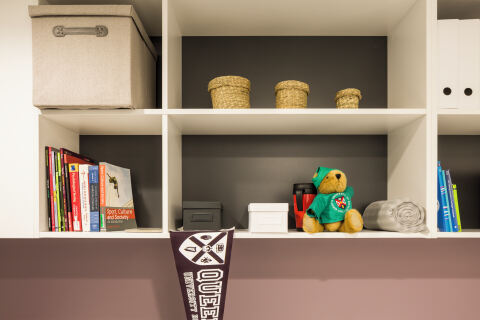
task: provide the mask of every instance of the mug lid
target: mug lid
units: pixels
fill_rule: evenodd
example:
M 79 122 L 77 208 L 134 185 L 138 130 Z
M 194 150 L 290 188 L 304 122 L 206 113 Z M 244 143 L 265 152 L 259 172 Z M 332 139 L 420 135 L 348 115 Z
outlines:
M 296 191 L 301 191 L 305 194 L 317 194 L 317 190 L 314 185 L 313 183 L 299 183 L 293 185 L 293 194 L 296 194 Z

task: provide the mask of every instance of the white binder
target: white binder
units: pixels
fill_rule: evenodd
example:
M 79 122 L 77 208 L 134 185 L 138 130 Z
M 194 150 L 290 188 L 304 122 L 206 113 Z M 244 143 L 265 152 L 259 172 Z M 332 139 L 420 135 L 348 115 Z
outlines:
M 439 108 L 458 108 L 460 99 L 459 68 L 459 38 L 460 20 L 456 19 L 450 19 L 448 20 L 439 20 L 438 23 L 438 69 L 438 86 L 437 91 L 439 96 L 438 101 Z
M 474 19 L 476 20 L 461 20 L 459 30 L 459 82 L 460 86 L 459 99 L 459 108 L 464 109 L 468 109 L 479 108 L 480 81 L 479 77 L 480 69 L 480 20 Z

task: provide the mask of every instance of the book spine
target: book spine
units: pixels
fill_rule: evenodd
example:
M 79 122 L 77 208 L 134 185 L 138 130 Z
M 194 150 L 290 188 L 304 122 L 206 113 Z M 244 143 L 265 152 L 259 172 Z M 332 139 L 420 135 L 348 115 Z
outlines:
M 78 168 L 78 164 L 68 164 L 69 169 L 71 202 L 72 212 L 72 223 L 73 231 L 77 232 L 82 231 L 82 218 L 81 213 L 80 192 L 79 177 Z
M 88 167 L 89 171 L 89 190 L 90 212 L 90 230 L 93 232 L 99 232 L 100 230 L 99 204 L 99 169 L 97 165 L 92 165 Z
M 64 187 L 65 209 L 66 207 L 68 222 L 67 220 L 68 231 L 73 231 L 73 227 L 72 222 L 73 222 L 72 215 L 71 194 L 70 183 L 70 177 L 69 173 L 68 164 L 66 160 L 66 155 L 62 155 L 62 171 L 64 178 Z
M 58 157 L 58 153 L 56 150 L 54 154 L 55 175 L 55 187 L 56 195 L 55 193 L 56 209 L 58 231 L 61 232 L 63 231 L 62 226 L 62 216 L 60 198 L 61 197 L 60 192 L 59 172 Z
M 105 182 L 106 184 L 105 177 L 105 165 L 100 163 L 99 168 L 99 185 L 100 207 L 100 227 L 101 231 L 106 231 L 106 223 L 105 212 L 104 208 L 106 207 Z
M 437 220 L 438 228 L 440 232 L 446 232 L 446 228 L 444 216 L 444 208 L 441 191 L 441 168 L 440 163 L 438 163 L 437 172 L 437 195 L 438 203 Z
M 61 174 L 62 192 L 62 199 L 61 199 L 63 207 L 65 231 L 71 231 L 71 229 L 69 223 L 69 215 L 72 213 L 69 213 L 67 205 L 67 201 L 66 190 L 67 192 L 66 183 L 66 172 L 64 166 L 64 158 L 63 149 L 60 149 L 60 170 Z
M 451 232 L 453 231 L 452 222 L 452 218 L 449 206 L 449 202 L 448 197 L 446 183 L 445 172 L 443 169 L 441 173 L 442 175 L 442 200 L 443 200 L 446 217 L 447 232 Z
M 447 193 L 449 202 L 449 206 L 451 214 L 452 222 L 452 228 L 453 232 L 458 232 L 458 228 L 456 211 L 455 209 L 453 193 L 452 182 L 450 173 L 449 169 L 445 171 L 447 186 Z
M 48 230 L 52 232 L 52 223 L 51 206 L 50 175 L 50 167 L 49 163 L 50 159 L 49 148 L 47 145 L 45 148 L 45 156 L 46 176 L 46 198 L 47 202 Z
M 60 217 L 61 221 L 60 222 L 62 231 L 67 231 L 65 221 L 66 223 L 66 214 L 64 206 L 64 200 L 62 176 L 61 157 L 61 155 L 59 151 L 57 154 L 57 158 L 58 182 L 59 202 L 60 213 Z
M 81 210 L 82 222 L 82 226 L 83 232 L 90 232 L 90 212 L 88 182 L 89 178 L 88 173 L 88 165 L 79 165 L 79 176 L 80 196 Z
M 53 213 L 52 223 L 55 228 L 54 230 L 57 232 L 60 231 L 58 227 L 59 226 L 58 221 L 58 211 L 56 197 L 57 199 L 56 180 L 55 159 L 55 151 L 51 149 L 50 164 L 50 170 L 51 188 L 52 192 L 51 196 L 52 200 L 51 199 L 52 207 L 52 215 Z
M 454 183 L 452 186 L 453 190 L 454 203 L 456 211 L 457 217 L 458 231 L 461 232 L 462 232 L 462 228 L 461 223 L 459 206 L 458 199 L 457 187 Z

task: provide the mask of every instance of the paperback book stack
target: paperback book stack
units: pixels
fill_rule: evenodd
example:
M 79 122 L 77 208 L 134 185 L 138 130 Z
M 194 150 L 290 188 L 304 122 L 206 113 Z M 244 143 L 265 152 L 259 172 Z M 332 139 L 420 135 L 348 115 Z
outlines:
M 98 163 L 90 158 L 73 152 L 63 148 L 57 149 L 50 147 L 45 147 L 46 169 L 46 181 L 49 231 L 58 232 L 67 232 L 71 231 L 84 232 L 117 231 L 136 228 L 136 224 L 131 183 L 130 170 L 103 162 Z
M 450 170 L 443 170 L 439 161 L 438 163 L 438 175 L 437 180 L 438 187 L 437 194 L 439 206 L 438 213 L 438 230 L 441 232 L 461 232 L 462 230 L 458 200 L 457 187 L 452 181 L 451 177 Z

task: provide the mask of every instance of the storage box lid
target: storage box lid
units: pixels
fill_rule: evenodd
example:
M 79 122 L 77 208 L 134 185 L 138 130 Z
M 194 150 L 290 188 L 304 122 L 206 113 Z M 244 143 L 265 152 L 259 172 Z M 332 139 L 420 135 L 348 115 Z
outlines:
M 221 202 L 217 202 L 199 201 L 184 201 L 183 204 L 183 209 L 220 209 L 223 207 L 222 206 Z
M 250 203 L 248 206 L 248 210 L 249 212 L 254 211 L 262 211 L 266 212 L 279 211 L 287 211 L 288 213 L 289 207 L 288 203 Z
M 155 60 L 157 59 L 157 54 L 155 48 L 150 39 L 141 21 L 132 5 L 39 5 L 35 6 L 29 6 L 29 14 L 31 18 L 60 16 L 107 16 L 128 17 L 132 18 L 141 36 Z

